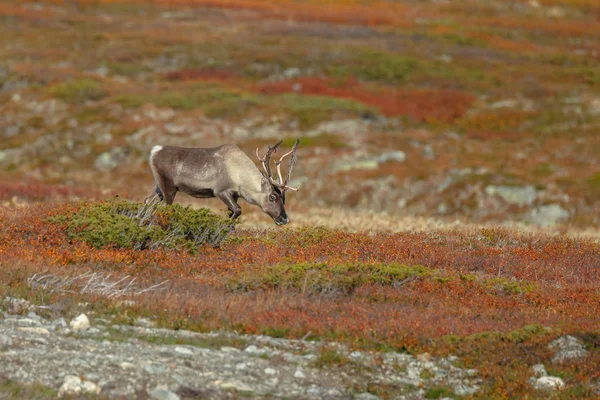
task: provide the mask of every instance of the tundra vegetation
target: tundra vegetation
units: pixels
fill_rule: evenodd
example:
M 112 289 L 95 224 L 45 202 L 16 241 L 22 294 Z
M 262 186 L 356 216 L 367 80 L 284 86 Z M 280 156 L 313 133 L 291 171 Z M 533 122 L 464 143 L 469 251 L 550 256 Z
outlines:
M 78 316 L 84 303 L 93 320 L 110 319 L 127 326 L 144 317 L 164 328 L 206 332 L 218 329 L 310 341 L 341 342 L 357 350 L 455 356 L 460 368 L 477 369 L 481 389 L 464 398 L 597 398 L 600 394 L 600 245 L 598 241 L 600 220 L 600 99 L 598 3 L 584 0 L 453 2 L 326 2 L 288 0 L 276 3 L 260 0 L 219 2 L 199 0 L 33 2 L 8 0 L 0 3 L 0 221 L 0 298 L 26 298 L 53 318 Z M 153 179 L 146 161 L 154 144 L 208 148 L 233 141 L 249 155 L 283 137 L 283 147 L 290 148 L 297 137 L 302 137 L 291 186 L 303 186 L 286 204 L 292 225 L 275 228 L 267 217 L 246 207 L 234 232 L 218 199 L 168 207 L 138 203 L 151 192 Z M 568 333 L 588 350 L 586 357 L 556 363 L 549 344 Z M 57 388 L 25 387 L 0 375 L 0 396 L 53 397 Z M 135 279 L 137 294 L 123 286 L 118 294 L 86 288 L 90 276 Z M 536 391 L 530 380 L 539 364 L 566 383 L 563 391 Z M 352 368 L 350 357 L 325 346 L 314 363 L 321 368 Z M 402 388 L 370 382 L 356 390 L 392 399 Z M 406 220 L 433 216 L 444 224 L 408 229 Z M 449 388 L 430 386 L 425 398 L 460 397 Z M 343 230 L 350 218 L 356 218 L 355 230 Z M 423 369 L 420 378 L 428 381 L 432 374 Z

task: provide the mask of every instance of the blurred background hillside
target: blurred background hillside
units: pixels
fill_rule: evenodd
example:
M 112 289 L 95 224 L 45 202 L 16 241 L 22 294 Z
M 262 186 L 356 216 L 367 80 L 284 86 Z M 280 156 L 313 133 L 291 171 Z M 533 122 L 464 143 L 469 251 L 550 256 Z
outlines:
M 383 212 L 398 216 L 423 216 L 477 223 L 515 221 L 541 226 L 558 225 L 599 228 L 600 218 L 600 2 L 589 0 L 342 1 L 290 0 L 57 1 L 37 2 L 5 1 L 0 3 L 0 199 L 5 204 L 82 197 L 122 196 L 141 201 L 153 188 L 146 159 L 153 144 L 206 147 L 235 142 L 251 156 L 258 145 L 263 149 L 281 139 L 289 147 L 297 137 L 302 138 L 292 185 L 302 185 L 301 191 L 289 196 L 289 214 L 310 214 L 312 209 Z M 177 201 L 194 202 L 182 194 Z M 218 201 L 208 204 L 224 209 Z

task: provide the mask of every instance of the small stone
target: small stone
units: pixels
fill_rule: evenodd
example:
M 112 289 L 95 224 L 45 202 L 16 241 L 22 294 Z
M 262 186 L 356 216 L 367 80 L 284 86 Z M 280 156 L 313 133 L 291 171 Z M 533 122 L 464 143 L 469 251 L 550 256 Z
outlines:
M 0 334 L 0 351 L 12 346 L 13 344 L 12 338 L 8 336 Z
M 543 227 L 555 225 L 569 218 L 570 213 L 559 204 L 551 204 L 538 207 L 534 209 L 530 212 L 530 219 L 533 223 Z
M 359 169 L 366 170 L 371 170 L 379 168 L 379 162 L 376 160 L 363 160 L 361 161 L 357 161 L 343 164 L 336 169 L 339 171 L 347 171 Z
M 22 318 L 18 320 L 18 325 L 21 326 L 39 326 L 40 324 L 41 323 L 37 320 L 36 320 L 29 318 Z
M 509 99 L 505 100 L 497 101 L 489 105 L 488 108 L 493 109 L 511 108 L 515 108 L 519 106 L 519 101 L 515 99 Z
M 537 364 L 533 366 L 532 369 L 536 377 L 539 377 L 548 376 L 548 374 L 543 364 Z
M 51 322 L 51 327 L 55 330 L 59 329 L 60 328 L 66 328 L 68 325 L 65 319 L 61 317 Z
M 254 391 L 251 387 L 240 382 L 229 381 L 225 381 L 220 383 L 220 387 L 223 389 L 236 390 L 234 391 L 242 392 L 248 394 L 250 394 L 254 392 Z
M 145 370 L 148 374 L 153 375 L 165 373 L 168 371 L 168 367 L 165 366 L 161 364 L 147 364 L 143 366 L 144 372 Z
M 278 372 L 274 369 L 270 368 L 266 368 L 264 371 L 265 374 L 268 375 L 276 375 L 277 373 Z
M 179 400 L 180 398 L 178 395 L 172 392 L 166 387 L 162 385 L 159 385 L 154 388 L 150 393 L 150 397 L 153 399 L 158 400 Z
M 301 71 L 299 68 L 295 67 L 291 67 L 289 68 L 288 68 L 282 72 L 282 76 L 288 79 L 296 78 L 300 76 L 301 75 Z
M 125 370 L 131 369 L 135 369 L 137 367 L 133 364 L 128 362 L 123 362 L 119 364 L 120 367 Z
M 76 394 L 84 393 L 99 394 L 101 390 L 99 386 L 93 382 L 89 381 L 83 381 L 77 376 L 69 375 L 65 377 L 65 378 L 63 383 L 60 388 L 58 393 L 58 397 L 68 396 Z
M 39 321 L 42 318 L 35 313 L 36 312 L 31 311 L 27 313 L 27 317 L 33 320 Z
M 240 351 L 239 349 L 232 347 L 226 346 L 224 346 L 220 348 L 221 352 L 230 353 L 239 353 Z
M 354 351 L 349 354 L 350 358 L 352 358 L 357 359 L 362 357 L 362 353 L 359 351 Z
M 430 144 L 427 144 L 423 149 L 423 154 L 425 159 L 429 160 L 433 160 L 435 157 L 435 152 L 433 148 Z
M 307 389 L 306 393 L 309 395 L 313 396 L 317 396 L 321 394 L 322 390 L 317 386 L 311 386 L 311 387 Z
M 471 395 L 476 392 L 478 388 L 475 386 L 476 387 L 467 386 L 461 383 L 459 383 L 459 384 L 453 387 L 454 391 L 454 393 L 460 396 L 467 396 Z
M 141 317 L 136 319 L 135 324 L 137 326 L 149 328 L 153 328 L 155 325 L 156 324 L 148 319 L 144 318 L 142 318 Z
M 22 327 L 17 329 L 20 330 L 20 331 L 30 333 L 36 334 L 49 335 L 49 331 L 45 328 L 37 327 Z
M 91 327 L 90 326 L 90 322 L 88 318 L 85 314 L 80 314 L 80 315 L 70 322 L 71 329 L 76 332 L 78 331 L 82 331 L 86 330 Z
M 300 370 L 297 370 L 294 375 L 294 377 L 298 379 L 302 379 L 306 378 L 305 374 Z
M 532 186 L 518 187 L 489 185 L 485 189 L 485 193 L 490 196 L 494 196 L 496 195 L 503 199 L 506 203 L 513 204 L 520 206 L 524 206 L 531 205 L 536 198 L 537 194 L 536 189 Z
M 539 390 L 548 390 L 550 389 L 559 390 L 563 389 L 565 385 L 563 380 L 561 378 L 552 376 L 544 376 L 535 380 L 533 384 L 534 389 Z
M 237 365 L 236 363 L 235 369 L 239 371 L 241 370 L 245 370 L 247 368 L 247 364 L 243 363 L 238 363 Z
M 379 163 L 385 163 L 390 161 L 402 163 L 406 161 L 406 155 L 403 151 L 397 150 L 398 151 L 393 151 L 384 153 L 380 155 L 377 159 L 378 164 Z
M 104 171 L 109 171 L 115 168 L 121 164 L 126 159 L 126 155 L 124 150 L 120 147 L 116 147 L 109 151 L 103 153 L 98 156 L 94 162 L 94 167 L 99 170 Z
M 244 353 L 245 352 L 249 353 L 254 354 L 259 352 L 257 346 L 253 345 L 250 345 L 244 349 Z
M 379 397 L 370 393 L 364 392 L 366 393 L 361 393 L 354 396 L 354 399 L 357 400 L 379 400 Z
M 184 347 L 177 346 L 174 350 L 175 352 L 184 355 L 193 355 L 194 353 L 191 349 Z

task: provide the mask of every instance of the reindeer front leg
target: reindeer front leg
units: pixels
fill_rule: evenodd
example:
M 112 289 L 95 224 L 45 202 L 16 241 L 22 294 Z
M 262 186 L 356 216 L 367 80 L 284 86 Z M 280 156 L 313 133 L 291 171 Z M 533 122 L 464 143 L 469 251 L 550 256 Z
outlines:
M 229 215 L 232 220 L 234 220 L 241 215 L 242 211 L 240 206 L 237 203 L 237 197 L 234 193 L 227 191 L 218 194 L 217 197 L 226 204 L 229 210 Z

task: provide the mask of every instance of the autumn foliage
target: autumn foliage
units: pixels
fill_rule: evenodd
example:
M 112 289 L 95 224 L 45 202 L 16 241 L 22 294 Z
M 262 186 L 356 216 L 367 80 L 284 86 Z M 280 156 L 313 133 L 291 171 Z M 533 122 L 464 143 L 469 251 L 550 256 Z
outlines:
M 0 262 L 5 265 L 4 278 L 46 268 L 58 274 L 71 275 L 91 268 L 136 276 L 152 285 L 154 281 L 170 279 L 170 290 L 150 296 L 144 306 L 172 320 L 185 319 L 188 325 L 210 329 L 225 327 L 255 333 L 283 330 L 290 335 L 340 336 L 352 341 L 378 342 L 400 347 L 418 343 L 422 338 L 449 335 L 466 335 L 488 331 L 509 331 L 527 324 L 537 324 L 590 331 L 597 330 L 600 311 L 600 269 L 600 249 L 598 243 L 582 239 L 523 235 L 499 228 L 465 232 L 402 233 L 372 235 L 332 231 L 320 228 L 266 232 L 237 232 L 221 248 L 201 247 L 197 256 L 186 251 L 114 249 L 96 249 L 78 240 L 69 240 L 64 226 L 48 219 L 71 213 L 81 205 L 73 204 L 56 207 L 26 208 L 21 211 L 2 211 L 0 237 Z

